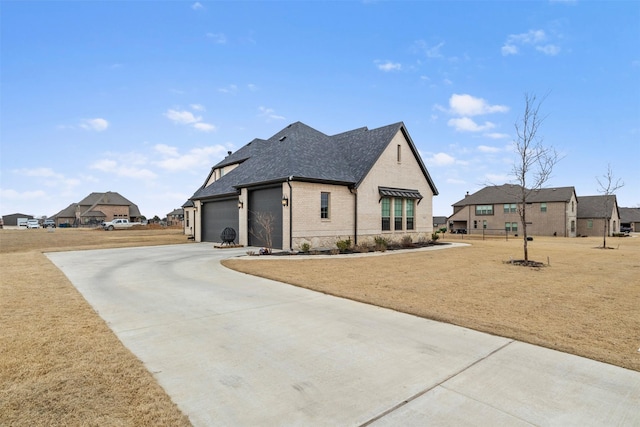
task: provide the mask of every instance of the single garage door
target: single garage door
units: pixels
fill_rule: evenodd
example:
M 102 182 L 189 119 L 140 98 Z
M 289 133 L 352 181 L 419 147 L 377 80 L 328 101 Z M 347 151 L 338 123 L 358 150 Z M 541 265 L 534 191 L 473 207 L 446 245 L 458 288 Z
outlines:
M 270 188 L 250 191 L 249 196 L 248 228 L 249 232 L 249 246 L 264 247 L 269 246 L 267 241 L 269 233 L 271 236 L 272 247 L 276 249 L 282 249 L 283 231 L 282 208 L 282 186 Z
M 239 223 L 238 202 L 237 198 L 204 203 L 202 207 L 202 231 L 201 240 L 207 242 L 222 242 L 220 235 L 225 228 L 230 227 L 236 231 L 236 244 L 239 233 Z

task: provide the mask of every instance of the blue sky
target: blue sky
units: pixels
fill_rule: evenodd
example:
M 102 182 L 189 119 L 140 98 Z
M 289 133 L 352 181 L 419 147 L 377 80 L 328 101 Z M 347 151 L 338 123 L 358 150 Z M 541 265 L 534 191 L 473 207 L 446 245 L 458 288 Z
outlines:
M 640 207 L 640 1 L 548 1 L 525 2 L 439 1 L 331 1 L 196 2 L 192 1 L 59 1 L 3 1 L 0 5 L 1 33 L 0 214 L 21 213 L 48 217 L 93 192 L 116 191 L 138 205 L 143 215 L 162 217 L 185 202 L 204 181 L 212 165 L 255 138 L 267 138 L 297 120 L 329 135 L 365 126 L 371 129 L 400 121 L 404 122 L 441 194 L 434 198 L 434 215 L 451 215 L 452 204 L 489 183 L 512 182 L 514 124 L 522 114 L 525 92 L 546 98 L 541 109 L 546 118 L 538 134 L 563 156 L 547 186 L 575 186 L 578 196 L 598 194 L 598 181 L 609 167 L 626 185 L 617 192 L 620 207 Z

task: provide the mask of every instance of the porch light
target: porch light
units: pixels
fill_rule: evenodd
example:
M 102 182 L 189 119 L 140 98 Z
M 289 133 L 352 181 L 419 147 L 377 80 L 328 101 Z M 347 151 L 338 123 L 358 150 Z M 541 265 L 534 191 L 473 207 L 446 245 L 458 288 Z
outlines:
M 238 209 L 242 209 L 243 207 L 243 203 L 242 199 L 238 199 Z
M 289 205 L 289 201 L 286 195 L 284 194 L 283 193 L 282 201 L 282 205 L 283 207 L 287 207 Z

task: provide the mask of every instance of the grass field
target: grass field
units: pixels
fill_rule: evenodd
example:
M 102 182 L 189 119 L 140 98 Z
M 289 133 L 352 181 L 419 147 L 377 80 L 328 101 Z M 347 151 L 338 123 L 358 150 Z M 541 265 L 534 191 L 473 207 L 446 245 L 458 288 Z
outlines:
M 251 257 L 224 261 L 228 267 L 319 291 L 525 341 L 640 371 L 640 238 L 610 238 L 607 242 L 613 249 L 596 249 L 603 244 L 600 238 L 536 238 L 530 245 L 530 258 L 550 265 L 537 269 L 514 266 L 504 262 L 522 257 L 522 243 L 518 240 L 476 240 L 449 236 L 449 241 L 470 243 L 470 246 L 437 251 L 416 251 L 361 257 Z M 0 295 L 0 425 L 189 425 L 189 421 L 178 409 L 139 360 L 128 351 L 66 278 L 42 253 L 52 251 L 188 243 L 181 230 L 128 230 L 109 232 L 98 230 L 62 229 L 52 231 L 42 230 L 0 230 L 0 254 L 2 261 Z

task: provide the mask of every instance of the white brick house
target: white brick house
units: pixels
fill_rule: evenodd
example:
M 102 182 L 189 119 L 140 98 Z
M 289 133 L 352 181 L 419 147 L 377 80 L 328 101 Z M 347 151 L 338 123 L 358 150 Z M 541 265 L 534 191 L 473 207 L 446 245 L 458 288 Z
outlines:
M 297 121 L 266 140 L 255 139 L 214 166 L 203 184 L 185 205 L 185 218 L 192 218 L 186 231 L 198 241 L 221 242 L 221 231 L 229 226 L 237 232 L 235 242 L 247 246 L 266 246 L 264 222 L 268 221 L 273 248 L 297 250 L 306 242 L 313 248 L 332 248 L 338 240 L 349 239 L 355 244 L 370 242 L 379 235 L 394 241 L 408 235 L 415 241 L 429 238 L 433 230 L 432 199 L 438 192 L 403 123 L 398 123 L 375 129 L 360 128 L 330 137 Z

